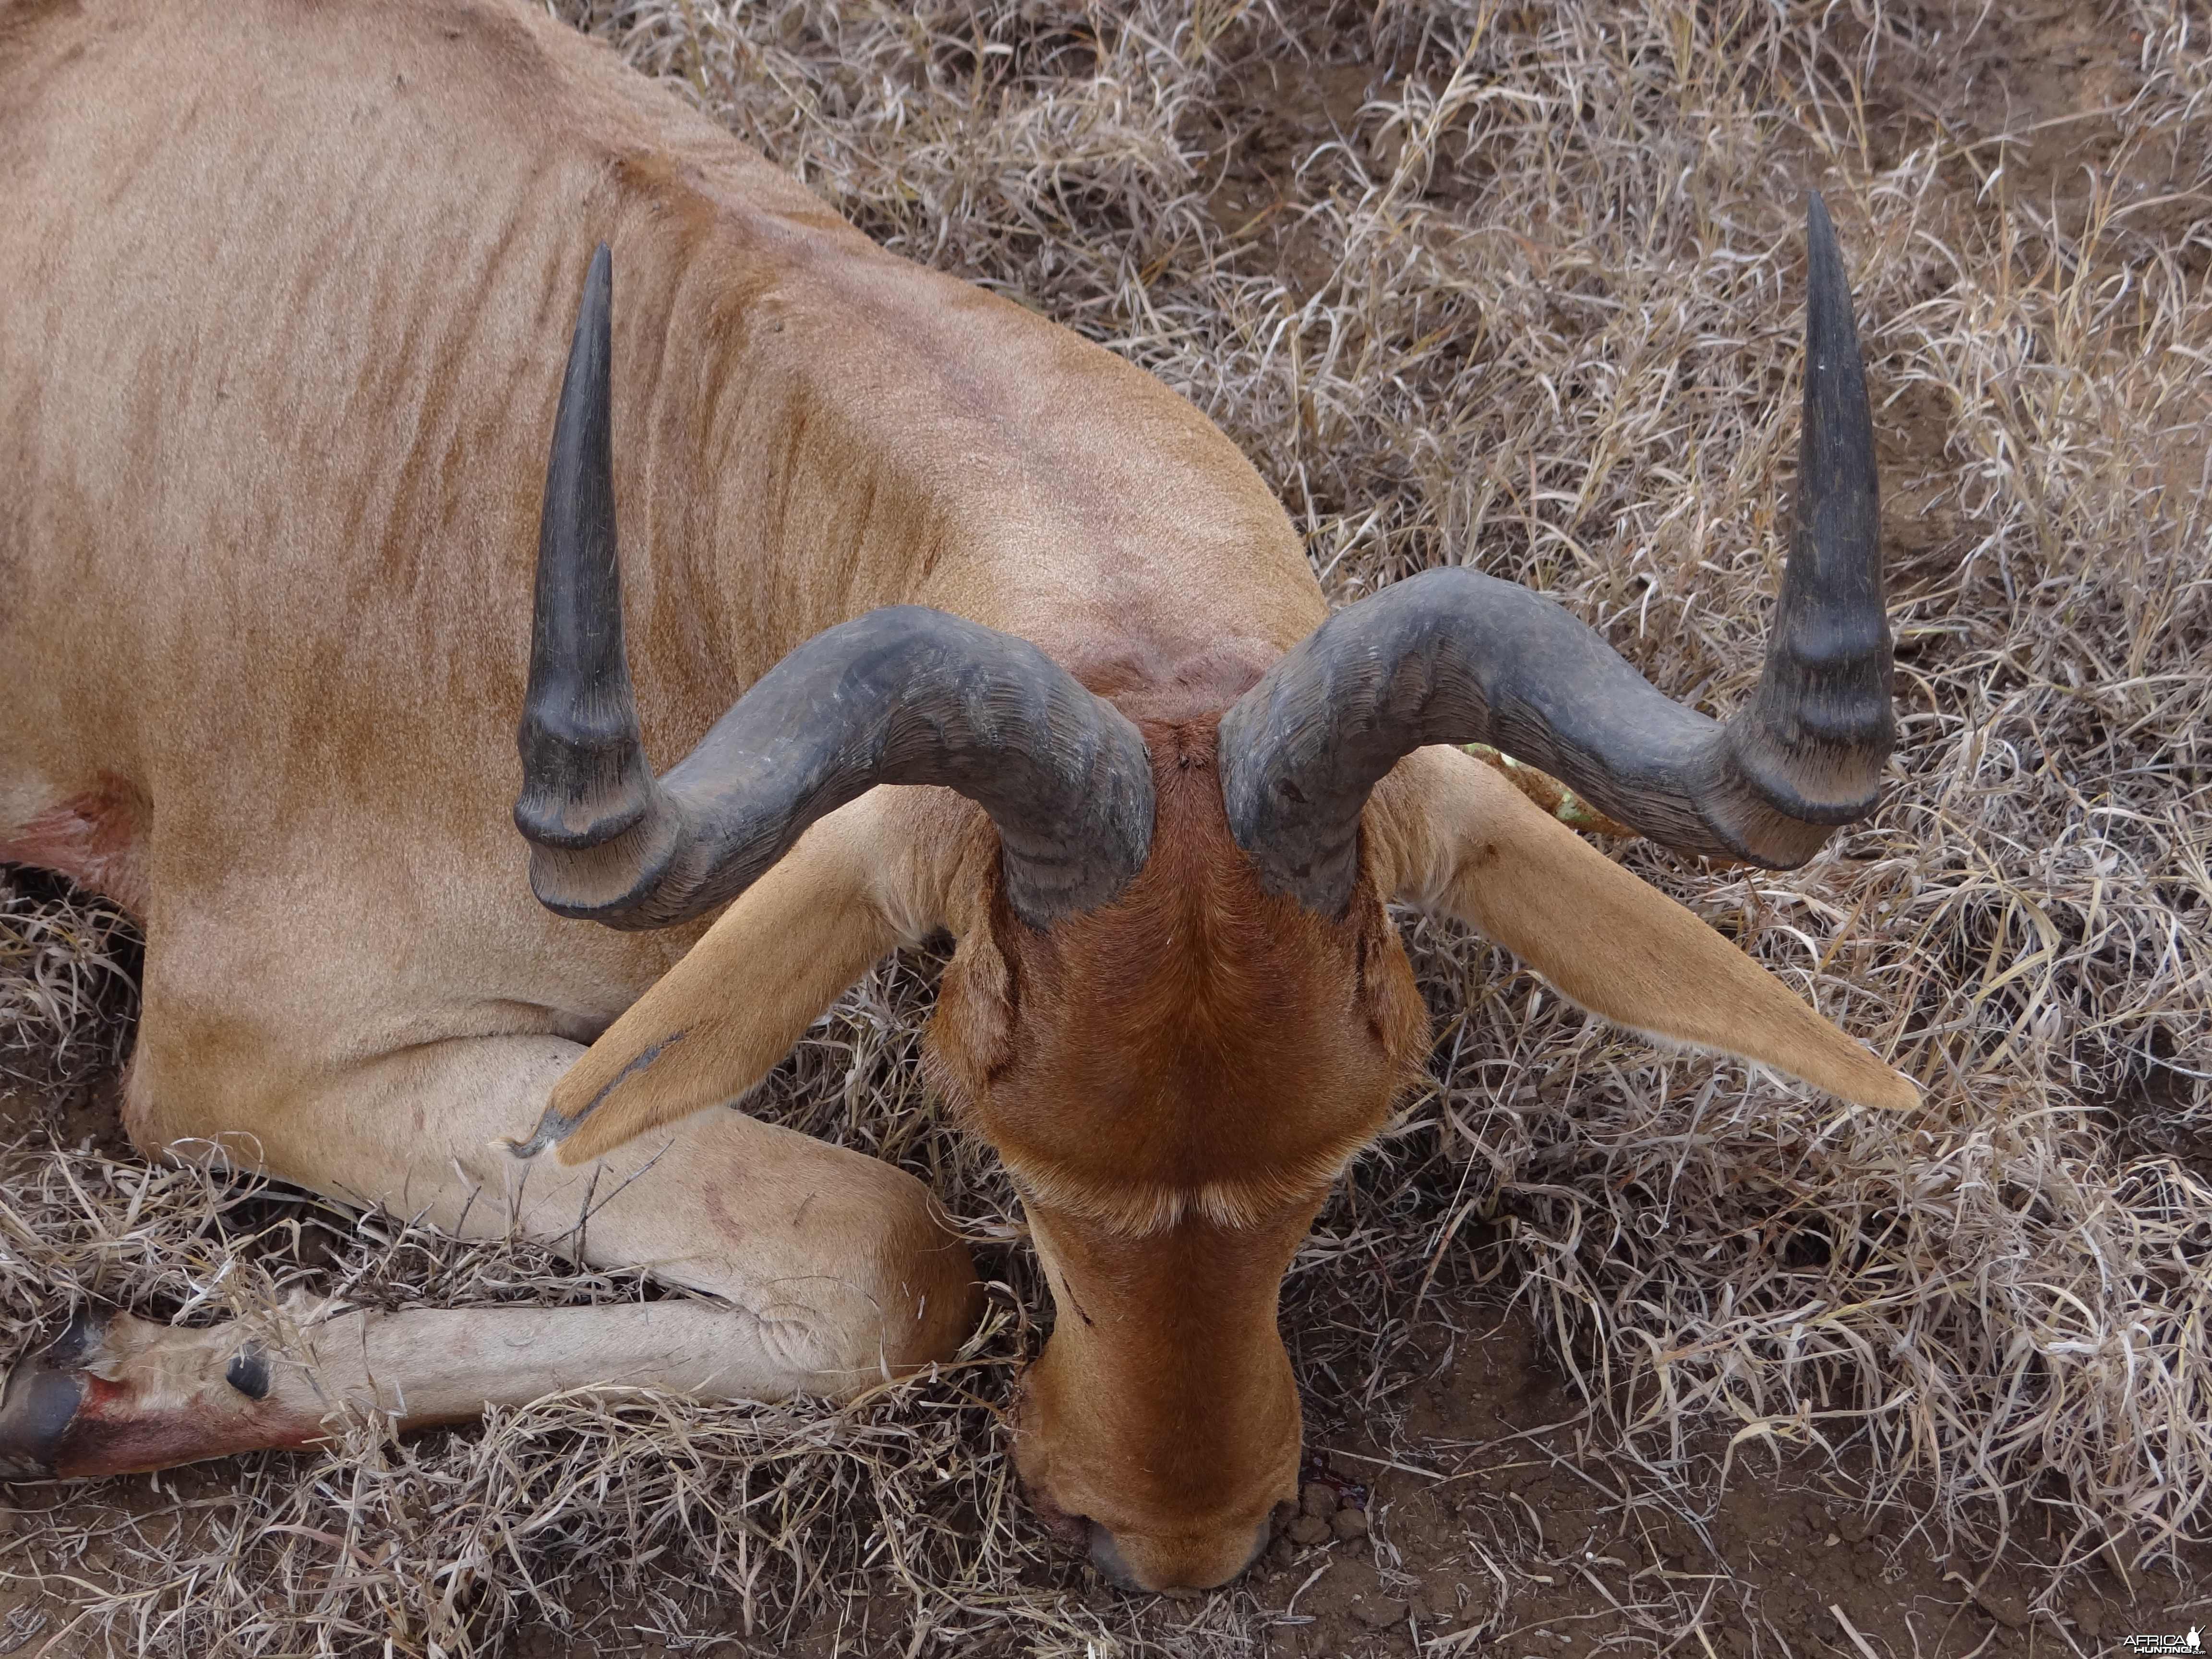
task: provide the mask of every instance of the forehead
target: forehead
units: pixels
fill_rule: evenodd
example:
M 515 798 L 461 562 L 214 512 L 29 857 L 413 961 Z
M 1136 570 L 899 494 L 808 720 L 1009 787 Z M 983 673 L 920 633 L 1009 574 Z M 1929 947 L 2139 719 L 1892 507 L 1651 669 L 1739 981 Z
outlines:
M 1261 890 L 1255 871 L 1227 832 L 1209 723 L 1146 729 L 1154 765 L 1157 807 L 1152 852 L 1146 868 L 1117 903 L 1040 933 L 1015 925 L 1002 935 L 1013 1006 L 1010 1053 L 981 1102 L 984 1127 L 1013 1170 L 1032 1182 L 1090 1194 L 1086 1206 L 1146 1214 L 1193 1205 L 1227 1218 L 1272 1193 L 1310 1192 L 1378 1127 L 1395 1083 L 1393 1060 L 1373 1017 L 1370 977 L 1403 966 L 1378 904 L 1364 887 L 1343 918 L 1321 918 Z

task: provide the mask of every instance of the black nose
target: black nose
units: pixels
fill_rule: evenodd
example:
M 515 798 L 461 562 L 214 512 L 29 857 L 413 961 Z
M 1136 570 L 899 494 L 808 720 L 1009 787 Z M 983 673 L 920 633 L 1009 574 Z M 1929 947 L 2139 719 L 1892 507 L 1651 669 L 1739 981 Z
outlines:
M 1111 1534 L 1106 1528 L 1094 1522 L 1090 1532 L 1090 1555 L 1095 1567 L 1107 1581 L 1123 1589 L 1139 1590 L 1146 1588 L 1138 1583 Z
M 1133 1591 L 1157 1590 L 1180 1588 L 1174 1585 L 1148 1586 L 1139 1583 L 1109 1530 L 1100 1523 L 1091 1522 L 1089 1547 L 1092 1564 L 1103 1577 L 1119 1588 Z M 1230 1576 L 1231 1579 L 1249 1568 L 1273 1540 L 1273 1515 L 1263 1518 L 1258 1525 L 1252 1545 L 1238 1571 Z

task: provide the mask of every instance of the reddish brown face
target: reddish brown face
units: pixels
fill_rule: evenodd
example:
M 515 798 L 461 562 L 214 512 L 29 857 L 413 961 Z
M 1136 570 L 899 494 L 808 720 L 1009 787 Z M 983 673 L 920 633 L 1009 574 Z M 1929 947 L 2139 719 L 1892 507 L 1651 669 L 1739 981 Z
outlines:
M 1239 1572 L 1266 1542 L 1274 1507 L 1294 1499 L 1301 1429 L 1297 1395 L 1275 1322 L 1281 1276 L 1343 1162 L 1378 1130 L 1427 1027 L 1404 955 L 1370 883 L 1363 879 L 1345 917 L 1326 920 L 1267 894 L 1226 830 L 1210 720 L 1145 728 L 1158 791 L 1152 852 L 1144 872 L 1115 904 L 1039 933 L 997 904 L 990 928 L 971 931 L 948 971 L 930 1043 L 932 1066 L 1013 1174 L 1056 1304 L 1056 1322 L 1044 1354 L 1024 1379 L 1016 1460 L 1037 1510 L 1119 1582 L 1145 1589 L 1217 1585 Z

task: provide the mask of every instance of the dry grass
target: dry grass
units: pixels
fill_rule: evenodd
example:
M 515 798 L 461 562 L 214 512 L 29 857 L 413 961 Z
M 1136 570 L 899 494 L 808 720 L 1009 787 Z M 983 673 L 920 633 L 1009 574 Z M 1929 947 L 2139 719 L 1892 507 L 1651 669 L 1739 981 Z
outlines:
M 1688 1494 L 1713 1432 L 1848 1453 L 1936 1540 L 2037 1548 L 2060 1570 L 2106 1543 L 2134 1571 L 2203 1529 L 2212 1472 L 2212 1067 L 2205 757 L 2211 208 L 2200 130 L 2212 84 L 2199 13 L 2121 3 L 2107 31 L 2133 58 L 2076 91 L 2104 112 L 2082 127 L 2043 127 L 1968 96 L 1976 10 L 1672 0 L 1408 5 L 951 3 L 562 3 L 562 12 L 611 38 L 902 252 L 994 285 L 1143 362 L 1221 421 L 1288 501 L 1339 599 L 1437 562 L 1471 562 L 1554 594 L 1675 696 L 1725 712 L 1756 677 L 1793 456 L 1801 191 L 1826 191 L 1852 264 L 1883 441 L 1903 733 L 1888 804 L 1801 872 L 1701 872 L 1642 846 L 1623 854 L 1929 1086 L 1929 1110 L 1908 1123 L 1837 1108 L 1728 1063 L 1656 1054 L 1584 1019 L 1477 939 L 1425 923 L 1407 933 L 1439 1024 L 1434 1083 L 1353 1172 L 1292 1270 L 1285 1321 L 1316 1425 L 1390 1419 L 1481 1281 L 1516 1297 L 1589 1387 L 1589 1431 L 1663 1491 Z M 973 1226 L 1004 1286 L 968 1364 L 840 1411 L 705 1409 L 649 1397 L 551 1400 L 470 1432 L 252 1462 L 161 1535 L 137 1496 L 68 1507 L 32 1553 L 118 1649 L 483 1653 L 517 1620 L 652 1626 L 672 1651 L 730 1632 L 766 1650 L 801 1627 L 860 1651 L 1249 1652 L 1249 1594 L 1135 1610 L 1046 1555 L 1012 1499 L 997 1418 L 1040 1310 L 1004 1184 L 932 1111 L 914 1066 L 935 965 L 907 958 L 880 969 L 816 1030 L 773 1091 L 786 1119 L 913 1167 Z M 647 1294 L 517 1252 L 460 1248 L 390 1221 L 70 1152 L 41 1153 L 0 1194 L 0 1348 L 18 1346 L 80 1297 L 212 1317 L 313 1285 L 384 1304 Z M 114 925 L 100 913 L 9 902 L 0 921 L 0 1043 L 99 1054 L 115 1024 L 74 1024 L 53 987 L 99 981 Z
M 65 883 L 40 872 L 0 866 L 0 1087 L 16 1086 L 58 1094 L 119 1065 L 127 1051 L 137 1000 L 137 939 L 131 924 L 113 904 L 75 892 Z

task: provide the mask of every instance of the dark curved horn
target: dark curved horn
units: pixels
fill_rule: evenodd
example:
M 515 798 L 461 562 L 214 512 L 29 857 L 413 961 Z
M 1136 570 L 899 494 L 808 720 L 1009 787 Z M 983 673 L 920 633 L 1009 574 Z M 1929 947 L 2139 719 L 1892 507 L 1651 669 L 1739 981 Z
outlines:
M 1149 760 L 1136 727 L 1029 642 L 939 611 L 910 606 L 880 609 L 830 629 L 795 648 L 738 700 L 685 759 L 656 781 L 645 757 L 624 653 L 616 549 L 609 404 L 611 260 L 603 244 L 591 262 L 556 416 L 541 525 L 529 682 L 518 739 L 525 776 L 514 820 L 532 847 L 532 885 L 539 900 L 557 913 L 631 928 L 665 926 L 697 915 L 740 893 L 783 855 L 813 822 L 880 783 L 943 784 L 979 803 L 999 827 L 1008 900 L 1022 920 L 1037 927 L 1110 901 L 1144 865 L 1154 810 Z
M 1427 571 L 1346 608 L 1289 652 L 1221 720 L 1219 756 L 1231 829 L 1271 887 L 1323 914 L 1340 913 L 1353 889 L 1358 817 L 1370 790 L 1401 757 L 1424 744 L 1485 742 L 1559 777 L 1604 812 L 1679 850 L 1784 868 L 1804 862 L 1838 826 L 1871 810 L 1894 738 L 1890 639 L 1883 601 L 1872 428 L 1845 273 L 1824 204 L 1809 200 L 1806 374 L 1798 489 L 1790 551 L 1765 668 L 1753 696 L 1723 726 L 1668 700 L 1565 611 L 1516 586 L 1459 568 Z

